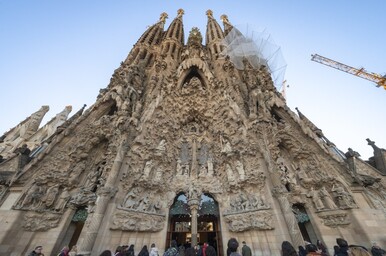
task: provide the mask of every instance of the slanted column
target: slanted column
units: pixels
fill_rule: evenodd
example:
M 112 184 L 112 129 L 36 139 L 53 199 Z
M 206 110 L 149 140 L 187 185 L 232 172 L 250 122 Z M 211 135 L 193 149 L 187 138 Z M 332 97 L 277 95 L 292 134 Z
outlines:
M 192 185 L 189 190 L 188 201 L 188 205 L 190 206 L 191 214 L 191 244 L 193 248 L 196 244 L 197 246 L 198 225 L 198 219 L 197 221 L 198 216 L 198 212 L 201 194 L 201 190 L 200 192 L 192 183 Z
M 279 175 L 276 170 L 271 170 L 270 175 L 271 180 L 273 187 L 272 191 L 274 196 L 278 199 L 281 211 L 283 214 L 285 222 L 286 222 L 290 237 L 295 248 L 301 245 L 304 245 L 304 241 L 302 235 L 292 208 L 292 205 L 288 199 L 289 195 L 285 188 L 281 183 Z M 270 166 L 271 168 L 274 166 Z
M 87 226 L 85 224 L 85 230 L 83 230 L 80 239 L 79 248 L 80 254 L 85 255 L 91 255 L 91 251 L 93 247 L 106 210 L 110 199 L 114 196 L 117 191 L 116 187 L 114 186 L 120 170 L 123 160 L 123 159 L 126 154 L 128 149 L 127 142 L 127 138 L 124 138 L 121 143 L 117 150 L 117 154 L 115 158 L 111 169 L 106 181 L 105 185 L 97 191 L 97 199 L 95 205 L 95 209 L 93 213 L 88 217 L 91 218 L 86 220 Z

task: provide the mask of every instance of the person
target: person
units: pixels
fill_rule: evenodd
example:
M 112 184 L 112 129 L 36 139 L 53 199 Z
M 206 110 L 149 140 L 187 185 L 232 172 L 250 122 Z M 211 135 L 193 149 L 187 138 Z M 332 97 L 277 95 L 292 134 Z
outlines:
M 217 254 L 215 248 L 212 246 L 208 245 L 206 249 L 206 256 L 216 256 Z
M 306 245 L 307 256 L 310 256 L 321 255 L 321 254 L 320 250 L 319 252 L 317 246 L 314 244 L 311 243 Z
M 206 256 L 206 250 L 208 246 L 209 245 L 205 242 L 202 247 L 202 255 L 205 256 Z M 180 256 L 182 256 L 181 254 Z
M 227 252 L 229 251 L 229 256 L 241 256 L 237 251 L 239 245 L 238 241 L 234 238 L 230 238 L 228 241 L 227 246 L 228 247 Z
M 138 255 L 139 256 L 149 256 L 149 252 L 147 246 L 148 245 L 144 245 Z
M 334 253 L 333 256 L 337 256 L 339 252 L 340 248 L 338 245 L 336 245 L 332 248 L 334 249 Z
M 134 256 L 134 244 L 131 244 L 129 248 L 126 253 L 126 256 Z
M 61 251 L 58 256 L 68 256 L 69 251 L 69 247 L 68 246 L 64 246 L 62 250 Z
M 149 256 L 159 256 L 158 252 L 158 248 L 156 247 L 154 243 L 153 244 L 152 242 L 150 251 Z
M 373 256 L 382 256 L 386 255 L 386 251 L 384 250 L 379 246 L 378 245 L 376 242 L 374 242 L 372 247 L 371 248 L 371 252 Z
M 243 241 L 242 244 L 243 244 L 242 251 L 242 256 L 252 256 L 251 248 L 247 245 L 245 241 Z
M 185 256 L 185 246 L 181 244 L 178 248 L 179 254 L 181 256 Z
M 124 256 L 124 251 L 123 246 L 118 246 L 115 251 L 115 252 L 114 256 Z
M 77 254 L 77 245 L 73 245 L 71 249 L 68 254 L 70 256 L 76 256 Z
M 106 250 L 102 252 L 99 256 L 113 256 L 112 252 L 110 250 Z
M 321 251 L 321 255 L 324 256 L 328 256 L 328 252 L 327 249 L 323 243 L 319 240 L 318 239 L 316 245 L 318 249 L 319 250 Z
M 196 252 L 196 255 L 199 256 L 203 256 L 202 246 L 199 244 L 197 244 L 195 248 Z
M 281 246 L 282 256 L 298 256 L 298 254 L 292 245 L 289 241 L 283 241 Z
M 334 247 L 335 252 L 334 256 L 348 256 L 348 249 L 349 249 L 347 241 L 341 238 L 337 238 L 336 241 L 338 248 Z
M 192 247 L 190 247 L 186 249 L 185 252 L 185 256 L 196 256 L 196 252 L 194 248 Z
M 307 252 L 303 246 L 298 246 L 298 252 L 299 256 L 306 256 L 307 254 Z
M 172 240 L 170 246 L 170 248 L 166 251 L 165 252 L 163 256 L 179 256 L 179 254 L 177 248 L 177 242 L 174 240 Z
M 34 250 L 29 254 L 27 255 L 30 256 L 43 256 L 44 254 L 42 253 L 43 247 L 41 246 L 36 246 Z

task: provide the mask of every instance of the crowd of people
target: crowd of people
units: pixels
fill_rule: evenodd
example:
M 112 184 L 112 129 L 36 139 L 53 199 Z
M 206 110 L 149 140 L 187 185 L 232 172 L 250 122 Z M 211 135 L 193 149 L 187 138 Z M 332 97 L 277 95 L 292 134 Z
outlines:
M 361 245 L 349 245 L 346 240 L 337 237 L 336 241 L 337 245 L 334 246 L 333 254 L 329 253 L 325 245 L 318 239 L 315 245 L 306 241 L 304 246 L 299 246 L 297 250 L 294 247 L 289 241 L 283 241 L 281 247 L 281 256 L 313 256 L 317 255 L 326 256 L 386 256 L 386 251 L 381 248 L 377 243 L 374 243 L 370 250 Z M 204 242 L 202 245 L 197 245 L 193 247 L 182 245 L 178 247 L 177 242 L 172 240 L 168 249 L 164 252 L 163 256 L 217 256 L 216 248 Z M 143 246 L 139 253 L 135 255 L 134 248 L 134 244 L 122 246 L 118 246 L 114 252 L 107 250 L 103 251 L 99 256 L 160 256 L 159 251 L 154 242 L 150 247 L 150 251 L 146 245 Z M 236 238 L 230 238 L 227 244 L 227 256 L 254 256 L 251 249 L 244 240 L 242 243 L 241 254 L 238 252 L 239 244 Z M 65 246 L 57 256 L 81 256 L 77 251 L 77 247 L 75 244 L 70 250 L 68 246 Z M 35 249 L 27 256 L 44 256 L 42 246 L 36 246 Z
M 315 256 L 313 255 L 329 256 L 386 256 L 386 251 L 379 247 L 377 243 L 373 243 L 372 247 L 369 251 L 366 247 L 358 245 L 349 245 L 346 240 L 337 237 L 336 241 L 337 245 L 334 246 L 333 254 L 329 253 L 325 245 L 319 240 L 314 244 L 306 242 L 304 247 L 300 245 L 297 250 L 293 247 L 291 243 L 287 241 L 283 241 L 281 249 L 282 256 Z

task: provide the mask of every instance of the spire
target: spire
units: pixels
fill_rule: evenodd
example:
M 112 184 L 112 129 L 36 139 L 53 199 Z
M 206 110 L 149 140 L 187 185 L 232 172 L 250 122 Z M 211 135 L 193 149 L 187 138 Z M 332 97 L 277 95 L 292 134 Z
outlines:
M 177 16 L 172 22 L 167 30 L 165 38 L 172 38 L 179 42 L 179 43 L 184 44 L 184 34 L 182 17 L 184 13 L 184 11 L 183 9 L 179 9 L 177 12 Z
M 220 19 L 222 20 L 224 28 L 224 34 L 226 35 L 233 29 L 233 25 L 229 22 L 228 17 L 228 16 L 224 14 L 222 15 L 221 15 Z
M 168 17 L 167 13 L 164 12 L 160 14 L 160 16 L 159 21 L 153 25 L 148 28 L 142 35 L 138 41 L 137 44 L 139 43 L 152 45 L 157 44 L 159 44 L 162 38 L 164 27 L 165 22 Z
M 222 40 L 224 37 L 223 32 L 220 26 L 217 21 L 213 18 L 213 12 L 210 10 L 209 9 L 206 13 L 206 14 L 208 18 L 206 36 L 206 45 L 208 45 L 214 41 L 218 40 Z
M 184 33 L 182 17 L 184 13 L 184 9 L 179 9 L 177 13 L 177 17 L 172 21 L 169 27 L 166 32 L 163 42 L 161 50 L 161 54 L 165 56 L 170 56 L 174 59 L 176 60 L 180 54 L 182 48 L 184 44 Z
M 213 18 L 213 14 L 212 10 L 207 10 L 206 14 L 208 18 L 206 33 L 206 45 L 208 48 L 211 54 L 212 58 L 217 59 L 219 55 L 222 51 L 222 41 L 224 37 L 223 31 L 217 21 Z

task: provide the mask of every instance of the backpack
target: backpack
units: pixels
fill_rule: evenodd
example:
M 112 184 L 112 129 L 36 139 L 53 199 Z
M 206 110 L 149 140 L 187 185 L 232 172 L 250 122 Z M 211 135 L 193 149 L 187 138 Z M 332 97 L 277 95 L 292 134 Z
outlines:
M 174 247 L 169 248 L 167 251 L 164 252 L 163 256 L 179 256 L 179 254 L 176 248 Z

